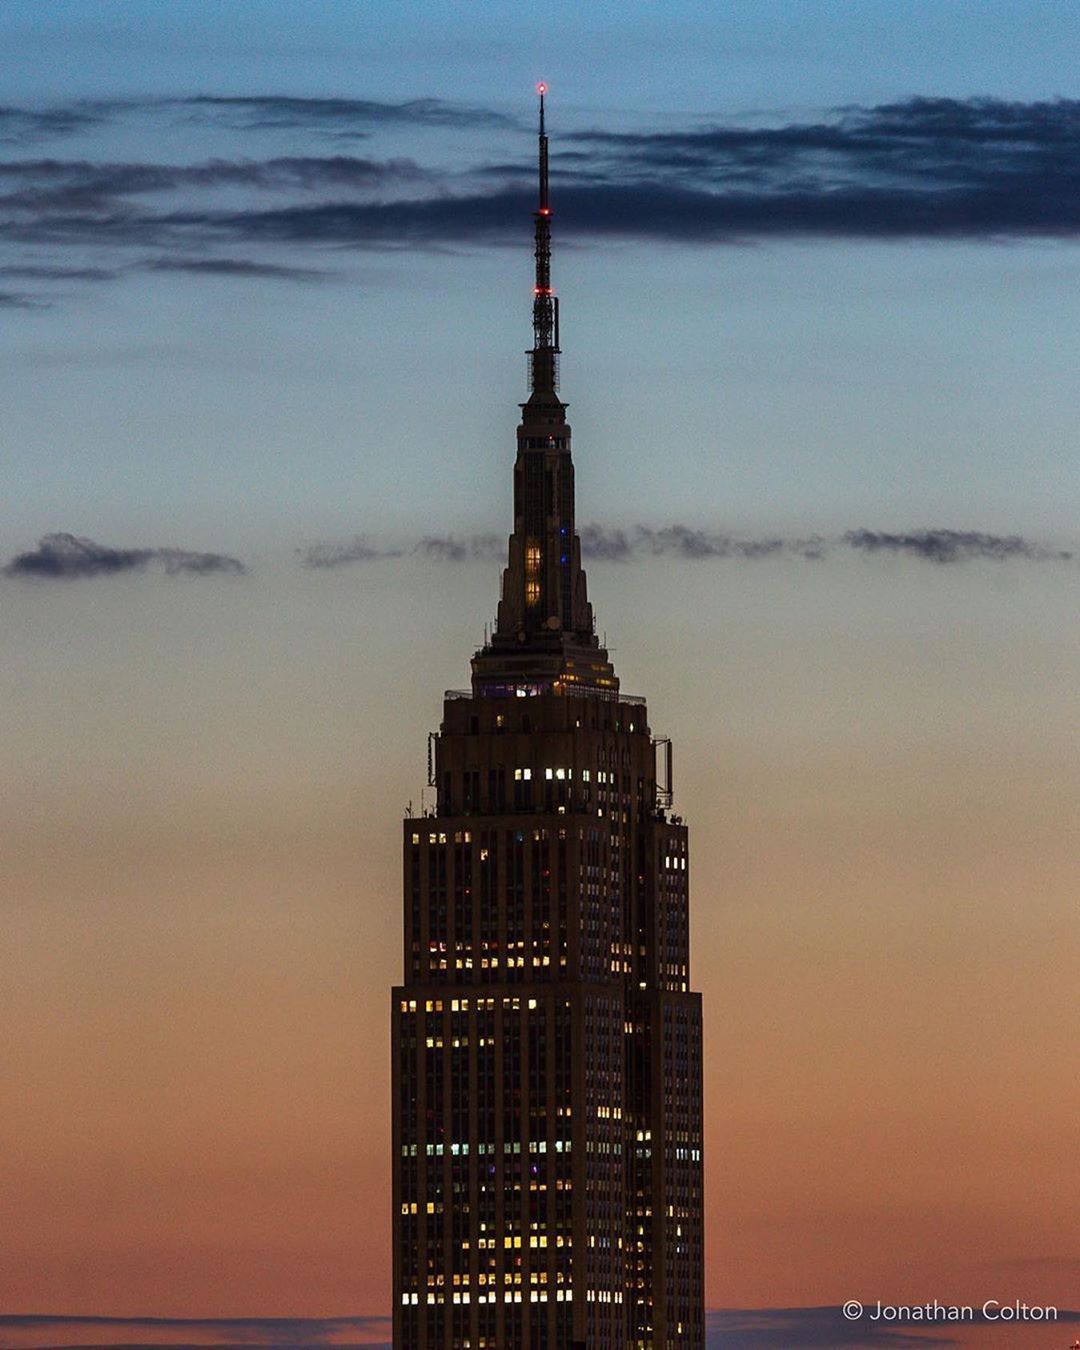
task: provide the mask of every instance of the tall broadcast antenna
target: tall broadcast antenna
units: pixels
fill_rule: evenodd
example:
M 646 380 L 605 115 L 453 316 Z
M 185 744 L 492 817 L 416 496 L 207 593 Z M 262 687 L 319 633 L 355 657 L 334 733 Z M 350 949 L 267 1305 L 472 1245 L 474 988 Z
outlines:
M 539 97 L 539 200 L 535 218 L 535 277 L 533 311 L 534 346 L 531 352 L 530 384 L 533 392 L 554 394 L 557 388 L 557 355 L 559 351 L 559 327 L 558 300 L 554 295 L 551 283 L 551 208 L 549 203 L 548 142 L 545 127 L 545 96 L 548 86 L 542 82 L 536 86 Z

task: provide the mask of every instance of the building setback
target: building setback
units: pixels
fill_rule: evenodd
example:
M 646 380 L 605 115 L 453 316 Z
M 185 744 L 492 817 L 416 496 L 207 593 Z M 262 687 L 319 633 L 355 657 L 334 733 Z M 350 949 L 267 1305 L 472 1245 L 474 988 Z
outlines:
M 670 743 L 652 737 L 645 700 L 625 695 L 595 629 L 575 527 L 570 431 L 558 393 L 558 303 L 551 286 L 547 150 L 541 85 L 536 263 L 529 398 L 522 406 L 514 471 L 514 523 L 494 633 L 473 658 L 471 689 L 446 693 L 440 731 L 432 739 L 428 778 L 435 791 L 434 810 L 404 821 L 404 983 L 392 991 L 393 1281 L 394 1350 L 578 1350 L 704 1347 L 701 996 L 689 990 L 687 827 L 671 811 Z

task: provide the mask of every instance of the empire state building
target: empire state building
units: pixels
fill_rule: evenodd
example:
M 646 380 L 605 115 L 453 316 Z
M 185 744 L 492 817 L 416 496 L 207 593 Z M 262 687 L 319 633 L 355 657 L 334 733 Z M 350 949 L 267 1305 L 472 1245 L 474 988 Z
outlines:
M 577 532 L 570 428 L 558 393 L 559 313 L 551 282 L 547 139 L 541 86 L 530 390 L 517 432 L 513 525 L 494 632 L 472 658 L 471 688 L 446 692 L 440 729 L 429 742 L 434 808 L 404 822 L 404 983 L 392 991 L 394 1350 L 644 1350 L 704 1347 L 701 1000 L 689 987 L 687 827 L 671 811 L 671 743 L 652 734 L 645 700 L 625 694 L 595 628 Z

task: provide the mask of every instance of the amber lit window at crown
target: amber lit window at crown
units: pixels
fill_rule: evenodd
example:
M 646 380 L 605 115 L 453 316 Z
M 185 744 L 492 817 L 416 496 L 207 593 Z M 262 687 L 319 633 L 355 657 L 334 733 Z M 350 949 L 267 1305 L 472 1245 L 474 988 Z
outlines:
M 525 596 L 527 605 L 534 606 L 540 602 L 541 589 L 537 575 L 540 569 L 541 557 L 541 550 L 539 545 L 535 543 L 528 543 L 525 550 L 525 565 L 526 577 Z

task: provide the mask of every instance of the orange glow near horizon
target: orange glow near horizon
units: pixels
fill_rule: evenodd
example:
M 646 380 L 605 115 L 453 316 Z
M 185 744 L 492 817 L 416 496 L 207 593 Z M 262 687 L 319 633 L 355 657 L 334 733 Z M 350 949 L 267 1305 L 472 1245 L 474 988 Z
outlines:
M 399 976 L 401 884 L 396 813 L 423 775 L 423 725 L 468 654 L 468 614 L 482 611 L 483 575 L 463 594 L 456 578 L 433 579 L 421 604 L 458 636 L 423 645 L 406 665 L 390 639 L 345 681 L 326 675 L 349 665 L 347 633 L 378 630 L 372 592 L 341 587 L 333 602 L 352 615 L 319 661 L 285 652 L 269 677 L 261 653 L 280 641 L 240 596 L 223 601 L 204 657 L 162 628 L 148 684 L 141 632 L 122 639 L 126 600 L 104 601 L 97 623 L 118 635 L 39 699 L 26 687 L 0 809 L 10 916 L 0 970 L 7 999 L 0 1174 L 7 1260 L 0 1275 L 3 1308 L 140 1316 L 385 1314 L 389 1287 L 388 987 Z M 774 649 L 735 588 L 688 568 L 644 593 L 632 573 L 609 569 L 593 585 L 614 629 L 626 632 L 625 687 L 648 689 L 652 725 L 675 737 L 677 802 L 691 821 L 692 983 L 705 998 L 708 1305 L 809 1306 L 853 1297 L 981 1299 L 1003 1293 L 1068 1306 L 1078 1272 L 1061 1221 L 1077 1204 L 1075 1033 L 1076 766 L 1051 731 L 1069 663 L 1045 650 L 1037 705 L 1026 692 L 1026 667 L 945 638 L 952 668 L 938 683 L 943 646 L 923 638 L 897 651 L 867 649 L 861 624 L 814 638 L 814 681 L 799 625 Z M 966 703 L 953 678 L 971 660 L 984 661 L 980 704 Z M 266 602 L 300 615 L 304 592 L 275 581 Z M 32 646 L 40 599 L 11 619 Z M 67 591 L 50 600 L 49 632 L 79 600 Z M 995 724 L 994 708 L 1011 700 L 1016 722 Z M 161 591 L 157 604 L 185 606 L 186 593 Z M 661 658 L 679 641 L 684 659 L 677 670 Z

